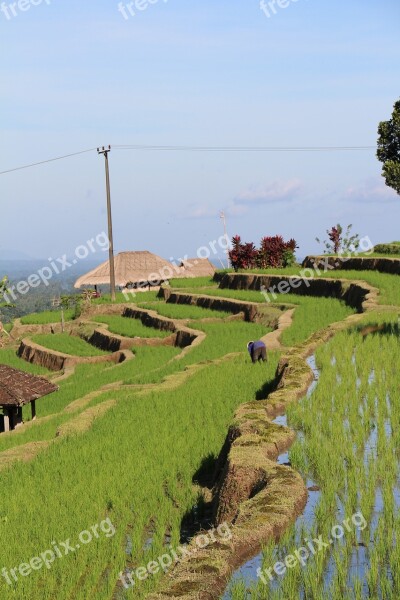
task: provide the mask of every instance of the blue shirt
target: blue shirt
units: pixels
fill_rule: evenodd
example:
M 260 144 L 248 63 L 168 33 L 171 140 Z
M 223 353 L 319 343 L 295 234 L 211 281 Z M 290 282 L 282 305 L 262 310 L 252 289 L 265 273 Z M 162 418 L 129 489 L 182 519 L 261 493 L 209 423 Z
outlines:
M 248 350 L 251 357 L 253 351 L 260 348 L 266 348 L 266 347 L 265 343 L 260 340 L 259 341 L 253 342 L 248 348 Z

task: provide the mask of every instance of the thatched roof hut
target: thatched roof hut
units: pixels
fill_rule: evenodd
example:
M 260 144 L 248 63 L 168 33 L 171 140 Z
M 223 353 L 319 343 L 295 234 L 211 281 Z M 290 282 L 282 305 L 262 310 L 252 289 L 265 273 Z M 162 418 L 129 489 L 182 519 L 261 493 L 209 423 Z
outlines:
M 173 277 L 175 272 L 173 265 L 160 257 L 148 251 L 137 251 L 133 252 L 122 252 L 117 255 L 114 260 L 116 285 L 123 288 L 128 286 L 135 285 L 155 284 Z M 108 260 L 97 267 L 79 278 L 75 283 L 74 288 L 87 287 L 110 284 L 110 273 L 109 262 Z
M 194 258 L 188 258 L 190 259 L 183 260 L 180 266 L 182 271 L 178 274 L 174 275 L 174 277 L 179 278 L 210 277 L 213 277 L 216 271 L 215 267 L 208 259 Z
M 34 419 L 36 415 L 35 401 L 40 398 L 60 389 L 45 378 L 34 376 L 6 365 L 0 365 L 0 406 L 3 410 L 4 416 L 4 430 L 13 429 L 22 423 L 22 407 L 27 404 L 31 403 L 32 411 L 32 418 Z

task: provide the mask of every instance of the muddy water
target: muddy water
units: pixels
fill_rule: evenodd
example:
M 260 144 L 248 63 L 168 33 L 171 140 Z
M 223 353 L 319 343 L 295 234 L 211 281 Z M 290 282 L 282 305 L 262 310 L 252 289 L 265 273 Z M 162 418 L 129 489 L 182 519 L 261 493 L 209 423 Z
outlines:
M 244 582 L 247 587 L 258 581 L 257 572 L 257 568 L 262 568 L 263 558 L 263 553 L 261 552 L 256 556 L 247 562 L 234 572 L 221 600 L 231 600 L 232 596 L 230 590 L 231 586 L 239 581 Z M 320 494 L 318 487 L 313 480 L 307 479 L 306 483 L 308 490 L 308 498 L 306 506 L 302 514 L 297 520 L 295 524 L 295 532 L 296 538 L 301 539 L 301 533 L 306 525 L 311 524 L 314 519 L 314 510 L 319 500 Z M 314 378 L 307 391 L 307 398 L 311 395 L 318 383 L 320 373 L 317 367 L 315 355 L 311 355 L 307 360 L 307 363 L 313 371 Z M 278 456 L 277 460 L 278 464 L 290 466 L 289 452 L 287 451 Z M 276 417 L 273 421 L 275 424 L 287 427 L 288 425 L 286 414 Z M 296 432 L 298 437 L 303 436 L 302 432 Z

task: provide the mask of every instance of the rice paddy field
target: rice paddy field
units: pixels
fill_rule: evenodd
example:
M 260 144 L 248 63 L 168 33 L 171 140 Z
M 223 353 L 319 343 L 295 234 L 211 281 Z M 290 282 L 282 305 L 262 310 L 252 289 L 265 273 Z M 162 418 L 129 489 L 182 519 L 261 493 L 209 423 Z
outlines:
M 154 303 L 140 303 L 137 305 L 144 309 L 156 310 L 161 315 L 169 318 L 176 319 L 174 318 L 183 319 L 219 319 L 228 317 L 231 313 L 198 307 L 193 305 L 181 305 L 167 304 L 159 301 Z
M 59 323 L 61 322 L 61 311 L 45 311 L 40 313 L 34 313 L 25 316 L 20 319 L 22 325 L 39 325 Z M 70 321 L 74 318 L 75 310 L 73 309 L 68 309 L 64 311 L 64 321 Z
M 182 518 L 197 505 L 201 506 L 201 491 L 192 478 L 205 459 L 218 455 L 235 408 L 256 394 L 266 381 L 273 379 L 279 354 L 272 354 L 268 364 L 256 369 L 243 353 L 243 346 L 249 337 L 256 337 L 267 330 L 251 323 L 231 323 L 221 335 L 223 323 L 204 323 L 208 344 L 205 349 L 194 349 L 181 361 L 170 362 L 181 350 L 171 347 L 137 348 L 135 360 L 121 365 L 78 365 L 74 375 L 60 382 L 60 391 L 40 401 L 40 417 L 49 419 L 0 438 L 0 451 L 22 447 L 32 442 L 53 442 L 30 463 L 15 463 L 11 469 L 0 471 L 3 486 L 1 526 L 4 544 L 1 554 L 2 564 L 11 568 L 48 549 L 55 540 L 77 539 L 79 532 L 109 517 L 116 531 L 112 537 L 103 536 L 43 571 L 38 571 L 9 585 L 5 579 L 0 580 L 1 598 L 111 598 L 114 593 L 119 597 L 144 598 L 148 591 L 155 588 L 158 578 L 154 577 L 137 589 L 126 592 L 117 588 L 119 572 L 129 564 L 145 564 L 163 550 L 166 536 L 175 545 L 179 544 Z M 97 420 L 84 434 L 72 431 L 58 440 L 54 434 L 72 417 L 64 411 L 70 404 L 108 384 L 122 381 L 136 383 L 137 387 L 119 387 L 94 397 L 85 406 L 86 410 L 118 397 L 118 401 L 105 416 Z M 0 361 L 23 368 L 30 367 L 5 350 L 0 352 Z M 184 383 L 163 385 L 166 370 L 169 375 L 184 375 Z M 236 354 L 218 364 L 210 362 L 231 352 Z M 154 382 L 153 386 L 144 390 L 140 385 L 143 380 Z M 49 344 L 56 336 L 38 337 L 40 341 Z M 184 371 L 189 364 L 199 366 L 191 372 Z
M 318 384 L 308 397 L 288 409 L 288 422 L 299 434 L 289 454 L 290 462 L 317 491 L 311 492 L 308 508 L 293 528 L 277 544 L 271 543 L 265 547 L 260 564 L 263 578 L 255 576 L 252 585 L 239 580 L 230 590 L 230 598 L 245 598 L 283 600 L 289 598 L 385 598 L 400 598 L 400 552 L 398 543 L 400 534 L 400 464 L 399 443 L 400 379 L 398 366 L 400 355 L 400 334 L 397 314 L 387 315 L 384 320 L 385 328 L 362 337 L 358 330 L 341 333 L 317 351 L 316 360 L 320 375 Z M 303 565 L 299 562 L 278 575 L 272 568 L 305 547 Z M 315 555 L 307 545 L 307 541 L 320 539 L 324 547 L 315 546 Z
M 313 332 L 325 328 L 332 323 L 340 321 L 355 312 L 352 308 L 348 307 L 344 302 L 333 298 L 316 298 L 308 296 L 301 296 L 293 294 L 277 294 L 276 302 L 267 303 L 271 306 L 279 305 L 283 302 L 296 307 L 293 324 L 290 329 L 286 330 L 283 334 L 282 341 L 285 345 L 293 345 L 306 340 Z M 207 295 L 266 304 L 262 293 L 258 291 L 242 290 L 220 289 L 214 285 L 213 287 L 201 288 L 193 288 L 189 291 L 196 293 L 203 293 Z
M 149 327 L 145 325 L 140 321 L 136 319 L 127 318 L 122 316 L 110 315 L 99 315 L 92 318 L 92 321 L 107 325 L 110 332 L 123 336 L 128 337 L 154 338 L 157 337 L 161 338 L 171 336 L 171 332 L 157 329 L 153 327 Z
M 360 270 L 355 271 L 334 269 L 336 270 L 321 270 L 319 273 L 315 271 L 312 277 L 319 278 L 348 279 L 354 281 L 364 281 L 380 290 L 379 303 L 383 305 L 389 305 L 400 306 L 400 279 L 398 276 L 369 270 L 364 271 Z M 263 274 L 279 275 L 298 276 L 302 276 L 302 266 L 293 266 L 288 268 L 268 270 L 255 270 L 254 273 Z M 307 277 L 311 276 L 308 269 L 303 276 Z
M 73 336 L 67 333 L 61 333 L 57 334 L 39 334 L 31 336 L 32 341 L 47 348 L 63 353 L 71 355 L 83 357 L 92 356 L 100 356 L 106 353 L 103 351 L 89 344 L 79 337 Z
M 237 409 L 246 402 L 254 402 L 276 386 L 276 367 L 285 350 L 304 343 L 313 334 L 354 315 L 354 310 L 337 300 L 282 294 L 275 303 L 295 307 L 292 323 L 281 334 L 281 348 L 268 352 L 268 363 L 253 365 L 246 350 L 247 341 L 259 339 L 272 331 L 268 324 L 225 319 L 229 313 L 163 302 L 155 292 L 144 292 L 131 302 L 174 319 L 205 335 L 202 342 L 183 350 L 174 346 L 136 347 L 133 358 L 122 363 L 78 364 L 67 378 L 16 357 L 16 346 L 0 349 L 0 362 L 55 381 L 60 390 L 37 401 L 37 421 L 31 422 L 29 406 L 23 410 L 25 425 L 13 432 L 0 435 L 0 479 L 1 483 L 0 526 L 3 543 L 0 552 L 0 598 L 19 600 L 114 600 L 145 599 L 151 593 L 163 591 L 163 572 L 157 572 L 125 589 L 119 575 L 144 566 L 188 540 L 187 524 L 208 521 L 207 500 L 203 477 L 212 471 Z M 309 490 L 306 508 L 279 540 L 269 540 L 255 560 L 255 566 L 235 574 L 224 595 L 224 600 L 367 599 L 396 599 L 400 597 L 400 511 L 399 459 L 400 383 L 398 366 L 400 350 L 398 277 L 366 272 L 365 280 L 381 289 L 380 303 L 393 305 L 392 311 L 377 309 L 343 328 L 318 347 L 313 358 L 318 379 L 299 402 L 291 403 L 279 422 L 295 430 L 298 438 L 279 462 L 288 463 L 301 474 Z M 66 334 L 30 334 L 31 340 L 51 349 L 82 357 L 105 354 L 79 337 Z M 207 278 L 171 281 L 172 289 L 263 303 L 261 292 L 221 290 Z M 129 337 L 152 337 L 169 334 L 145 326 L 138 320 L 107 314 L 91 316 L 89 322 L 105 323 L 110 332 Z M 278 575 L 272 568 L 306 545 L 309 556 Z M 24 317 L 26 325 L 51 323 L 49 314 Z M 32 558 L 55 555 L 48 565 L 30 568 Z M 81 534 L 97 525 L 97 533 L 86 543 Z M 67 540 L 71 551 L 58 555 L 56 549 L 64 548 Z M 317 540 L 313 553 L 306 541 Z M 107 305 L 106 296 L 93 302 Z M 342 271 L 339 276 L 349 278 L 350 272 Z M 365 279 L 359 271 L 356 280 Z

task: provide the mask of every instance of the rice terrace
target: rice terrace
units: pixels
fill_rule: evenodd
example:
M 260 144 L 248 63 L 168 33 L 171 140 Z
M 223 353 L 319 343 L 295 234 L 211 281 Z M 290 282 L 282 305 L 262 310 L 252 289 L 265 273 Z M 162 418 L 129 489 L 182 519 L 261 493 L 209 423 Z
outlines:
M 0 34 L 3 42 L 0 165 L 0 600 L 400 600 L 400 191 L 400 0 L 293 0 L 211 1 L 163 0 L 104 1 L 0 0 Z
M 3 341 L 0 362 L 6 368 L 46 380 L 53 386 L 37 401 L 34 419 L 28 402 L 19 409 L 22 419 L 0 437 L 2 559 L 1 598 L 54 598 L 154 599 L 180 598 L 398 598 L 400 593 L 397 540 L 400 533 L 399 441 L 398 436 L 399 374 L 400 258 L 353 258 L 352 269 L 322 270 L 323 257 L 307 257 L 303 266 L 312 264 L 316 277 L 302 277 L 295 265 L 277 269 L 220 271 L 211 276 L 172 279 L 157 289 L 118 296 L 114 304 L 106 297 L 86 299 L 77 310 L 66 313 L 62 334 L 57 310 L 16 319 Z M 256 366 L 245 356 L 248 339 L 263 339 L 268 349 L 268 362 Z M 273 301 L 265 302 L 265 290 L 290 285 L 290 293 L 278 293 Z M 0 389 L 5 423 L 7 386 L 2 379 Z M 398 271 L 385 273 L 388 260 Z

